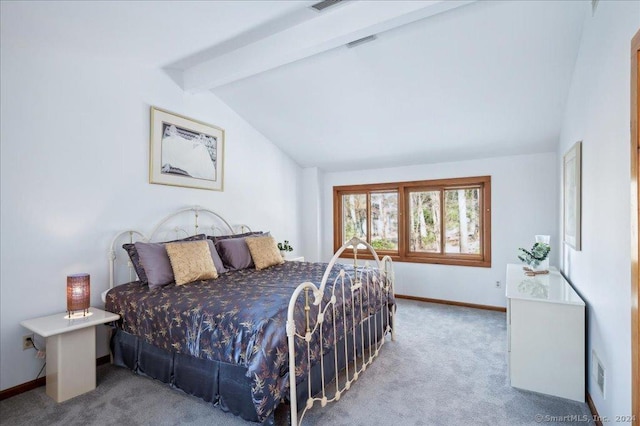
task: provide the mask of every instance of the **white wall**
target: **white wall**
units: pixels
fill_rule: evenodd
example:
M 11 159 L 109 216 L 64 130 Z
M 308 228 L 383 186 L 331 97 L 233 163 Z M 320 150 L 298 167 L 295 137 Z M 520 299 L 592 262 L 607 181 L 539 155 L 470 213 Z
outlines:
M 317 262 L 322 258 L 321 249 L 322 240 L 321 233 L 321 203 L 322 197 L 321 186 L 322 172 L 316 167 L 309 167 L 302 170 L 302 180 L 301 187 L 302 191 L 301 200 L 301 214 L 302 230 L 304 237 L 303 253 L 306 261 Z
M 534 242 L 534 234 L 551 234 L 552 255 L 550 264 L 557 264 L 558 243 L 557 236 L 557 194 L 556 155 L 551 153 L 533 155 L 505 157 L 450 163 L 442 163 L 395 168 L 329 173 L 324 175 L 322 219 L 323 227 L 323 253 L 325 260 L 331 257 L 333 246 L 332 200 L 333 186 L 372 183 L 421 180 L 486 175 L 492 176 L 492 268 L 467 267 L 444 265 L 407 263 L 395 263 L 396 291 L 399 294 L 495 306 L 506 306 L 504 287 L 507 263 L 518 263 L 517 252 L 518 247 L 530 248 Z M 495 288 L 495 281 L 501 281 L 501 288 Z
M 106 60 L 65 52 L 63 46 L 49 46 L 45 49 L 26 45 L 3 32 L 1 55 L 1 252 L 0 297 L 1 303 L 0 388 L 5 389 L 34 379 L 42 364 L 33 351 L 22 352 L 21 336 L 29 332 L 18 324 L 21 320 L 61 312 L 66 309 L 65 289 L 67 273 L 86 272 L 91 273 L 93 306 L 101 306 L 100 293 L 108 287 L 107 251 L 111 239 L 117 231 L 132 227 L 148 232 L 155 221 L 178 208 L 197 204 L 215 210 L 234 223 L 246 223 L 254 229 L 270 230 L 280 241 L 287 237 L 294 245 L 301 240 L 301 225 L 298 217 L 300 168 L 271 143 L 212 94 L 186 95 L 161 71 L 128 61 Z M 220 192 L 148 184 L 149 109 L 150 104 L 219 126 L 226 129 L 225 190 Z M 107 354 L 103 341 L 98 347 L 98 357 Z
M 563 258 L 563 269 L 569 279 L 588 304 L 588 321 L 587 350 L 588 372 L 592 371 L 591 353 L 594 349 L 606 368 L 606 394 L 602 396 L 592 375 L 588 375 L 588 390 L 601 416 L 631 415 L 631 399 L 630 260 L 630 121 L 630 40 L 640 27 L 640 2 L 618 2 L 600 1 L 594 17 L 590 13 L 586 16 L 580 48 L 566 110 L 558 153 L 560 171 L 562 156 L 576 141 L 582 141 L 582 251 L 576 252 L 568 247 Z

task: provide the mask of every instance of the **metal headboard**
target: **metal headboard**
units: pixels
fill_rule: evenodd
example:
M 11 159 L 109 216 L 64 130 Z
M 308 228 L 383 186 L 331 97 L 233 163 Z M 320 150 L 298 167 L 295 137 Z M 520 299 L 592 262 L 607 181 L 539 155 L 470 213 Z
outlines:
M 108 254 L 109 264 L 109 289 L 114 287 L 117 280 L 117 261 L 119 257 L 126 259 L 128 270 L 128 281 L 136 280 L 136 275 L 132 264 L 127 255 L 121 247 L 123 243 L 133 243 L 137 241 L 150 242 L 184 238 L 189 236 L 203 233 L 209 235 L 225 235 L 252 231 L 247 225 L 237 225 L 233 226 L 219 214 L 212 210 L 197 206 L 193 206 L 181 209 L 166 216 L 156 224 L 148 235 L 137 230 L 126 230 L 118 233 L 112 240 Z

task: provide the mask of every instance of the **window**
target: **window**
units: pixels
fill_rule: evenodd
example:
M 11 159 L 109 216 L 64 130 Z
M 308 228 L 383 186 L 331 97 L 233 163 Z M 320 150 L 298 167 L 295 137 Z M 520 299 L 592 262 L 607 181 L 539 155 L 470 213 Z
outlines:
M 334 251 L 355 236 L 365 240 L 375 248 L 379 255 L 388 255 L 397 261 L 491 267 L 490 176 L 477 177 L 334 187 Z M 353 255 L 345 251 L 342 256 L 349 257 Z

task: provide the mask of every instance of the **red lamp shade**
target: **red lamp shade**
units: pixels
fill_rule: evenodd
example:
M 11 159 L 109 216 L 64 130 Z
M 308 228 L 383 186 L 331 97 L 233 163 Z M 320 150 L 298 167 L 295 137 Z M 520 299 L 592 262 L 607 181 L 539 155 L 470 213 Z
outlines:
M 86 273 L 76 274 L 67 276 L 67 310 L 70 316 L 72 315 L 74 311 L 81 310 L 86 315 L 90 306 L 90 275 Z

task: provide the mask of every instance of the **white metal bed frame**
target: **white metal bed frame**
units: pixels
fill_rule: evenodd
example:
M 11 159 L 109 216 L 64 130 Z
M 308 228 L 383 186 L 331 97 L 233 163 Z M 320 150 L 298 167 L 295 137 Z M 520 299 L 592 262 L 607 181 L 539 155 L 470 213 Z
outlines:
M 369 316 L 363 311 L 363 303 L 369 304 L 373 295 L 369 287 L 361 284 L 366 280 L 372 280 L 374 286 L 378 286 L 381 304 L 394 294 L 394 277 L 392 260 L 388 255 L 380 259 L 374 249 L 366 242 L 354 237 L 336 252 L 329 263 L 319 287 L 310 282 L 304 282 L 295 289 L 289 302 L 286 328 L 289 350 L 289 369 L 291 425 L 296 426 L 300 424 L 308 410 L 318 401 L 323 408 L 330 402 L 338 401 L 343 393 L 347 391 L 379 354 L 388 334 L 395 340 L 394 318 L 395 306 L 383 310 L 379 325 L 377 314 Z M 311 366 L 311 351 L 310 342 L 316 333 L 323 342 L 323 324 L 328 312 L 335 319 L 338 308 L 342 310 L 342 315 L 346 317 L 346 308 L 344 304 L 336 306 L 337 295 L 346 297 L 346 289 L 350 289 L 352 308 L 354 312 L 359 309 L 361 321 L 348 328 L 345 321 L 341 331 L 333 322 L 333 330 L 336 343 L 340 339 L 344 340 L 345 374 L 342 378 L 338 366 L 340 353 L 337 343 L 333 345 L 333 357 L 335 377 L 331 383 L 325 383 L 325 354 L 320 356 L 321 389 L 317 396 L 311 395 L 311 368 L 307 369 L 308 398 L 304 407 L 298 416 L 296 373 L 296 339 L 302 339 L 306 344 L 307 365 Z M 112 240 L 108 256 L 109 264 L 110 288 L 101 294 L 104 302 L 107 292 L 115 286 L 117 262 L 117 248 L 124 242 L 164 240 L 210 232 L 210 236 L 250 231 L 247 225 L 233 226 L 216 212 L 197 206 L 181 209 L 164 217 L 152 230 L 148 237 L 136 230 L 128 230 L 118 233 Z M 347 250 L 353 250 L 353 277 L 343 269 L 332 282 L 328 282 L 331 269 L 339 262 L 340 255 Z M 294 315 L 299 297 L 304 292 L 305 329 L 297 330 Z M 172 220 L 185 215 L 193 215 L 192 233 L 181 225 L 168 225 Z M 358 255 L 359 247 L 373 256 L 373 262 L 366 261 L 363 266 L 358 266 Z M 127 257 L 129 281 L 133 281 L 136 275 L 131 262 Z M 216 222 L 207 226 L 201 223 L 203 214 Z M 350 357 L 347 346 L 348 336 L 352 337 L 353 349 Z M 318 306 L 315 318 L 310 317 L 311 305 Z M 323 296 L 327 290 L 331 295 L 329 302 L 323 304 Z M 360 333 L 360 346 L 356 348 L 356 335 Z M 365 346 L 365 326 L 368 332 L 368 340 Z M 381 337 L 377 332 L 380 328 Z
M 112 240 L 108 254 L 109 264 L 109 289 L 102 293 L 103 302 L 105 301 L 106 293 L 115 286 L 115 277 L 117 265 L 117 253 L 123 242 L 132 243 L 136 241 L 149 242 L 157 240 L 178 239 L 201 233 L 205 233 L 209 232 L 209 235 L 222 235 L 252 231 L 247 225 L 242 224 L 233 226 L 217 213 L 211 210 L 198 206 L 194 206 L 181 209 L 166 216 L 153 228 L 148 237 L 140 231 L 131 229 L 119 232 Z M 178 224 L 171 226 L 166 226 L 172 219 L 186 215 L 192 215 L 193 223 L 188 225 Z M 136 277 L 136 273 L 130 260 L 127 256 L 127 268 L 129 277 L 129 281 L 134 281 Z M 217 222 L 211 223 L 207 226 L 201 224 L 201 217 L 204 213 Z
M 392 341 L 395 340 L 394 317 L 395 307 L 380 311 L 386 316 L 386 328 L 382 317 L 380 327 L 385 327 L 379 340 L 378 335 L 378 315 L 367 316 L 362 310 L 365 299 L 368 307 L 372 296 L 369 285 L 363 287 L 362 283 L 372 281 L 374 286 L 380 286 L 379 296 L 382 307 L 389 296 L 394 294 L 394 280 L 392 260 L 386 255 L 381 261 L 374 249 L 366 242 L 358 238 L 353 238 L 342 246 L 334 255 L 326 269 L 319 288 L 310 282 L 301 283 L 294 292 L 290 300 L 286 325 L 288 338 L 291 417 L 291 425 L 299 425 L 307 411 L 312 408 L 317 400 L 323 408 L 329 402 L 339 401 L 342 393 L 347 391 L 379 354 L 381 348 L 385 342 L 385 336 L 390 333 Z M 307 369 L 308 398 L 298 420 L 296 379 L 290 380 L 296 377 L 295 339 L 303 339 L 306 343 L 307 363 L 311 366 L 311 353 L 310 342 L 314 334 L 319 334 L 319 341 L 323 342 L 323 324 L 326 314 L 331 310 L 331 318 L 336 318 L 337 309 L 342 309 L 342 314 L 346 318 L 346 304 L 336 305 L 336 293 L 340 294 L 344 301 L 346 288 L 350 289 L 352 309 L 360 311 L 360 323 L 347 328 L 345 320 L 342 331 L 338 329 L 333 321 L 333 333 L 337 343 L 339 333 L 344 342 L 344 354 L 346 362 L 345 376 L 341 385 L 339 370 L 339 348 L 337 344 L 333 345 L 333 359 L 336 375 L 334 379 L 335 387 L 325 381 L 325 373 L 324 356 L 320 355 L 321 373 L 321 390 L 318 397 L 311 396 L 311 368 Z M 349 275 L 343 268 L 333 282 L 328 282 L 330 273 L 342 253 L 348 249 L 353 250 L 354 260 L 354 276 Z M 297 330 L 294 318 L 295 307 L 301 292 L 305 292 L 304 303 L 305 318 L 306 330 Z M 375 267 L 368 262 L 358 269 L 357 264 L 358 247 L 362 245 L 374 256 Z M 318 306 L 314 327 L 310 329 L 310 306 L 309 291 L 313 296 L 313 305 Z M 350 334 L 352 338 L 353 348 L 351 359 L 349 359 L 347 343 Z M 327 288 L 331 293 L 330 301 L 323 306 L 323 296 Z M 365 346 L 364 326 L 368 329 L 368 345 Z M 356 334 L 360 332 L 360 347 L 356 348 Z M 354 368 L 350 374 L 350 365 Z M 359 358 L 357 349 L 361 350 Z

